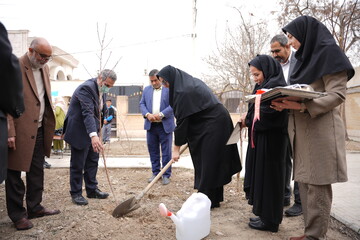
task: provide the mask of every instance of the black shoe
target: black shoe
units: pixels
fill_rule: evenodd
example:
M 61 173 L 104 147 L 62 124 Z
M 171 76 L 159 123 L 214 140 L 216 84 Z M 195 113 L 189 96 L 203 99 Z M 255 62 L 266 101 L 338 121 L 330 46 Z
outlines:
M 219 202 L 215 202 L 211 204 L 211 209 L 215 208 L 219 208 L 220 207 L 220 203 Z
M 98 189 L 96 189 L 90 193 L 87 194 L 87 197 L 90 198 L 102 199 L 106 199 L 109 195 L 108 193 L 102 192 Z
M 294 203 L 294 205 L 285 211 L 285 215 L 289 217 L 296 216 L 298 216 L 302 214 L 302 205 L 297 203 Z
M 261 220 L 260 217 L 251 217 L 250 220 L 250 222 L 256 222 Z
M 258 230 L 263 231 L 278 232 L 278 227 L 280 226 L 276 225 L 271 225 L 273 226 L 267 225 L 260 220 L 261 221 L 252 222 L 250 221 L 248 225 L 249 225 L 251 229 L 252 228 Z
M 88 201 L 80 194 L 71 196 L 72 198 L 72 202 L 78 205 L 87 205 L 88 203 Z
M 50 169 L 51 168 L 51 164 L 50 164 L 46 161 L 44 161 L 43 167 L 47 169 Z
M 284 198 L 284 205 L 282 206 L 290 206 L 290 198 Z

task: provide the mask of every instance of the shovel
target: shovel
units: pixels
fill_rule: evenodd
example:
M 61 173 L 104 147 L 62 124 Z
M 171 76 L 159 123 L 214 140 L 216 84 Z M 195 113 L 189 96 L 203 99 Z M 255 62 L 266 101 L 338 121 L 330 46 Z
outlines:
M 149 190 L 159 179 L 172 164 L 175 160 L 171 159 L 156 176 L 147 186 L 146 188 L 137 195 L 126 200 L 119 204 L 114 210 L 112 214 L 112 216 L 116 218 L 124 216 L 124 215 L 137 209 L 141 206 L 140 205 L 139 203 L 141 199 Z M 187 145 L 185 145 L 180 151 L 180 155 L 187 149 Z

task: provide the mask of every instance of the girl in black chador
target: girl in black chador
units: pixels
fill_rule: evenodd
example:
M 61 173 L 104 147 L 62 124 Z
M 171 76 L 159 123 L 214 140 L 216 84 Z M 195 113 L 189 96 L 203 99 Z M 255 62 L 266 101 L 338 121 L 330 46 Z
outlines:
M 246 117 L 244 116 L 241 120 L 243 127 L 248 127 L 249 142 L 246 157 L 246 167 L 244 185 L 244 190 L 249 204 L 253 206 L 253 213 L 259 217 L 250 218 L 249 226 L 254 229 L 266 231 L 277 232 L 283 216 L 283 210 L 285 179 L 285 162 L 286 152 L 288 145 L 288 138 L 287 129 L 288 115 L 287 111 L 279 112 L 270 107 L 270 101 L 264 101 L 257 108 L 254 103 L 250 103 Z M 268 89 L 280 86 L 287 86 L 283 75 L 281 65 L 271 57 L 266 55 L 259 55 L 249 62 L 250 72 L 256 84 L 252 94 L 256 94 L 259 89 Z M 254 118 L 255 115 L 260 116 L 260 119 Z

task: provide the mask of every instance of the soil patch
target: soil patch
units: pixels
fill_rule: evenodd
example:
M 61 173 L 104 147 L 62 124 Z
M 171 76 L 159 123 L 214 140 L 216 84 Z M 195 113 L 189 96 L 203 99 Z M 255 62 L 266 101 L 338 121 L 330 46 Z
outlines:
M 111 214 L 117 204 L 137 194 L 147 186 L 147 179 L 151 174 L 151 170 L 142 168 L 130 169 L 109 169 L 110 180 L 117 199 L 116 203 L 113 194 L 106 200 L 90 199 L 88 206 L 78 206 L 72 203 L 69 192 L 69 169 L 45 169 L 45 188 L 43 196 L 43 205 L 49 208 L 56 208 L 61 210 L 61 214 L 31 220 L 35 227 L 26 231 L 16 231 L 13 224 L 7 216 L 5 202 L 5 186 L 0 184 L 0 239 L 131 239 L 152 239 L 163 240 L 175 239 L 175 226 L 171 219 L 160 216 L 158 208 L 159 203 L 164 203 L 170 211 L 176 212 L 180 209 L 183 202 L 194 192 L 193 185 L 193 170 L 189 169 L 174 168 L 170 185 L 163 186 L 160 181 L 153 186 L 140 202 L 141 207 L 122 218 L 114 218 Z M 224 193 L 225 200 L 220 207 L 211 211 L 211 231 L 205 240 L 226 239 L 267 239 L 282 240 L 292 236 L 299 236 L 303 234 L 303 217 L 284 218 L 278 233 L 264 232 L 253 230 L 248 227 L 249 217 L 253 217 L 251 207 L 247 203 L 242 190 L 242 180 L 235 175 L 232 182 L 225 186 Z M 333 218 L 327 235 L 329 240 L 341 240 L 360 239 L 358 235 Z M 131 142 L 134 152 L 124 154 L 147 155 L 146 142 L 141 141 L 137 142 Z M 104 169 L 99 169 L 98 173 L 99 189 L 111 193 Z M 109 154 L 118 151 L 124 153 L 124 148 L 131 149 L 124 141 L 110 144 Z

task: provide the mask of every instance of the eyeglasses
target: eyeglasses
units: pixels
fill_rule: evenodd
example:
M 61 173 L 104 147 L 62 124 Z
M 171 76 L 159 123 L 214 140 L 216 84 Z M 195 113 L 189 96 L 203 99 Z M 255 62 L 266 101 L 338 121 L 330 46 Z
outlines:
M 39 55 L 42 60 L 51 61 L 52 60 L 52 56 L 50 54 L 50 56 L 43 54 L 40 53 L 34 49 L 32 50 Z

